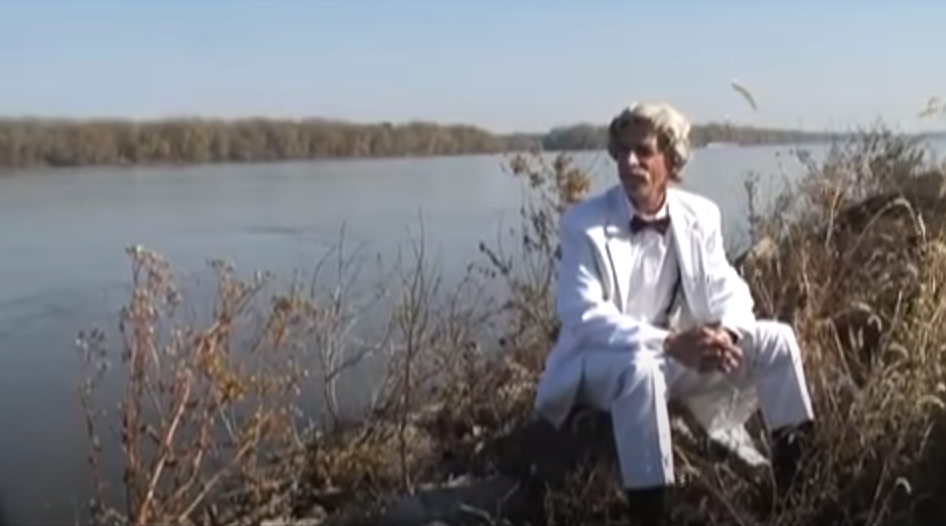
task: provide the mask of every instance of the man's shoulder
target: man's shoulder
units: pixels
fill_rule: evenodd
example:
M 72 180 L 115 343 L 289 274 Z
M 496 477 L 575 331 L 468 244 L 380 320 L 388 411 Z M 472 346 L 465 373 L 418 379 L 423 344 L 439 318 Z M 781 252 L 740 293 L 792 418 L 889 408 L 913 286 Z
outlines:
M 596 227 L 603 227 L 608 222 L 612 203 L 614 190 L 612 189 L 590 196 L 572 205 L 565 210 L 560 218 L 561 225 L 566 228 L 581 230 L 587 230 Z
M 678 188 L 674 188 L 672 191 L 676 199 L 677 204 L 681 207 L 680 211 L 693 219 L 695 223 L 701 225 L 707 222 L 711 223 L 719 220 L 720 216 L 720 208 L 714 201 L 702 195 Z
M 618 198 L 619 189 L 613 187 L 605 191 L 588 197 L 566 209 L 560 218 L 561 226 L 568 229 L 586 231 L 597 227 L 602 228 L 612 220 L 612 212 L 615 206 L 614 200 Z M 683 189 L 675 188 L 671 190 L 674 196 L 676 204 L 680 207 L 678 212 L 690 218 L 692 223 L 702 226 L 712 224 L 719 221 L 721 213 L 718 205 L 707 197 Z

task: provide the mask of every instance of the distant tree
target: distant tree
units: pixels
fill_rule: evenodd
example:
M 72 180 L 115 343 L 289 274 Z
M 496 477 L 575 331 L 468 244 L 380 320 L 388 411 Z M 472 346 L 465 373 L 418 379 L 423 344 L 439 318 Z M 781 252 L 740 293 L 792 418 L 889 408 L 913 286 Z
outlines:
M 102 165 L 216 163 L 221 162 L 255 162 L 333 158 L 406 157 L 481 154 L 539 149 L 555 151 L 598 150 L 605 146 L 606 132 L 605 127 L 583 124 L 555 128 L 543 134 L 516 133 L 500 135 L 469 125 L 440 125 L 428 122 L 357 124 L 319 119 L 293 120 L 273 120 L 257 118 L 228 121 L 215 119 L 183 119 L 142 122 L 111 120 L 78 121 L 43 119 L 0 119 L 0 168 L 56 167 Z M 797 131 L 739 127 L 721 124 L 694 126 L 692 137 L 697 146 L 717 141 L 751 144 L 792 143 L 828 139 L 829 135 Z

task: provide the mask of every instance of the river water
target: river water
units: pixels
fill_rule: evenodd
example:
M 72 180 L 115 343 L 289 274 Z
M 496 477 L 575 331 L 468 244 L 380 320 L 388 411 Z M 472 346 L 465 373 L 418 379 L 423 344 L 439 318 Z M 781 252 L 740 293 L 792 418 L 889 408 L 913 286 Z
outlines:
M 114 330 L 130 270 L 124 247 L 135 243 L 163 252 L 183 275 L 206 275 L 206 259 L 218 256 L 234 261 L 240 269 L 262 269 L 284 274 L 308 267 L 337 242 L 343 227 L 348 245 L 361 245 L 364 254 L 389 258 L 423 224 L 425 243 L 447 281 L 459 279 L 478 255 L 477 243 L 492 240 L 515 220 L 523 197 L 523 184 L 503 170 L 505 157 L 499 156 L 418 159 L 328 161 L 254 165 L 221 165 L 178 168 L 97 168 L 39 171 L 0 176 L 0 430 L 0 494 L 11 516 L 21 525 L 71 522 L 87 496 L 86 442 L 76 398 L 77 360 L 73 345 L 77 331 L 99 325 Z M 742 184 L 750 173 L 759 174 L 762 187 L 769 194 L 804 170 L 787 147 L 723 147 L 698 150 L 687 171 L 685 186 L 715 200 L 722 208 L 729 243 L 744 242 L 746 195 Z M 575 155 L 578 166 L 593 172 L 595 192 L 614 182 L 613 164 L 603 152 Z

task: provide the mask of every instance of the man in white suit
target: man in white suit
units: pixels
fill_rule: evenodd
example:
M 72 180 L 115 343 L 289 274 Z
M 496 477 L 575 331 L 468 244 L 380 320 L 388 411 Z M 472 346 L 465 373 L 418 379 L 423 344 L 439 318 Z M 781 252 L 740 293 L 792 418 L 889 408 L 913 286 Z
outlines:
M 559 427 L 578 402 L 611 413 L 620 469 L 631 509 L 646 524 L 659 524 L 664 514 L 664 494 L 674 481 L 668 402 L 675 399 L 685 405 L 715 440 L 751 462 L 757 453 L 744 429 L 745 420 L 758 408 L 775 439 L 773 463 L 777 483 L 783 489 L 793 476 L 801 450 L 796 436 L 811 432 L 813 412 L 794 330 L 786 324 L 755 319 L 751 291 L 728 261 L 724 251 L 719 207 L 707 199 L 673 187 L 690 157 L 688 121 L 667 104 L 637 104 L 615 116 L 609 127 L 609 153 L 616 162 L 619 183 L 601 195 L 588 198 L 567 211 L 560 220 L 561 256 L 556 295 L 557 314 L 562 325 L 558 341 L 549 355 L 537 391 L 536 412 Z

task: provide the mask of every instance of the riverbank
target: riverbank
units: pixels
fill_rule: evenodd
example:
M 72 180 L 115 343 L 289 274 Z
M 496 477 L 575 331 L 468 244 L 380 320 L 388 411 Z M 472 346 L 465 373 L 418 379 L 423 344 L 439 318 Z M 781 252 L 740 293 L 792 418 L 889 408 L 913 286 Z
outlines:
M 588 179 L 563 156 L 551 165 L 527 156 L 511 165 L 539 200 L 523 212 L 516 258 L 484 246 L 482 263 L 454 290 L 441 287 L 421 247 L 390 275 L 370 304 L 383 303 L 393 314 L 383 331 L 367 340 L 354 338 L 349 329 L 364 306 L 330 290 L 269 291 L 266 276 L 244 282 L 225 264 L 215 264 L 220 287 L 213 321 L 190 328 L 176 315 L 182 305 L 166 262 L 146 249 L 130 249 L 138 285 L 124 315 L 124 345 L 93 332 L 82 339 L 87 378 L 96 378 L 109 358 L 126 382 L 120 444 L 93 439 L 91 466 L 100 468 L 103 456 L 117 458 L 124 471 L 124 496 L 102 500 L 93 510 L 99 522 L 238 524 L 377 524 L 397 514 L 451 513 L 478 520 L 504 515 L 516 524 L 608 522 L 621 505 L 605 421 L 578 425 L 577 435 L 559 436 L 530 422 L 534 384 L 556 324 L 550 313 L 556 214 L 587 192 Z M 839 145 L 771 210 L 750 212 L 756 248 L 738 262 L 757 299 L 759 315 L 791 322 L 799 333 L 820 424 L 816 451 L 803 467 L 808 480 L 793 506 L 776 518 L 759 515 L 766 485 L 732 464 L 712 461 L 697 439 L 687 440 L 684 419 L 677 422 L 677 463 L 687 482 L 681 489 L 686 519 L 704 523 L 858 522 L 850 517 L 871 517 L 874 524 L 929 522 L 946 517 L 939 495 L 946 491 L 944 416 L 946 341 L 946 247 L 943 243 L 944 172 L 925 163 L 902 138 L 878 132 Z M 343 419 L 337 388 L 357 361 L 373 363 L 381 373 L 370 408 L 359 420 Z M 501 315 L 504 322 L 495 336 L 507 350 L 498 357 L 482 352 L 485 343 L 474 338 Z M 318 399 L 321 432 L 301 427 L 297 407 Z M 476 296 L 484 280 L 501 280 L 509 296 L 490 303 Z M 90 417 L 98 416 L 91 383 L 82 400 Z M 526 489 L 514 486 L 528 470 L 542 483 Z M 476 497 L 464 508 L 453 498 L 472 487 Z M 102 420 L 90 418 L 92 435 L 101 438 Z M 319 392 L 310 390 L 315 375 Z
M 37 119 L 0 119 L 0 170 L 68 167 L 182 165 L 221 163 L 252 163 L 325 159 L 416 157 L 492 154 L 540 149 L 547 151 L 603 150 L 606 144 L 606 130 L 603 126 L 577 125 L 558 128 L 542 133 L 497 134 L 470 125 L 417 122 L 402 124 L 382 123 L 364 124 L 318 119 L 287 120 L 253 119 L 232 120 L 195 118 L 152 121 Z M 759 128 L 709 123 L 693 127 L 692 140 L 696 146 L 719 142 L 747 145 L 766 144 L 793 144 L 829 140 L 837 134 Z

